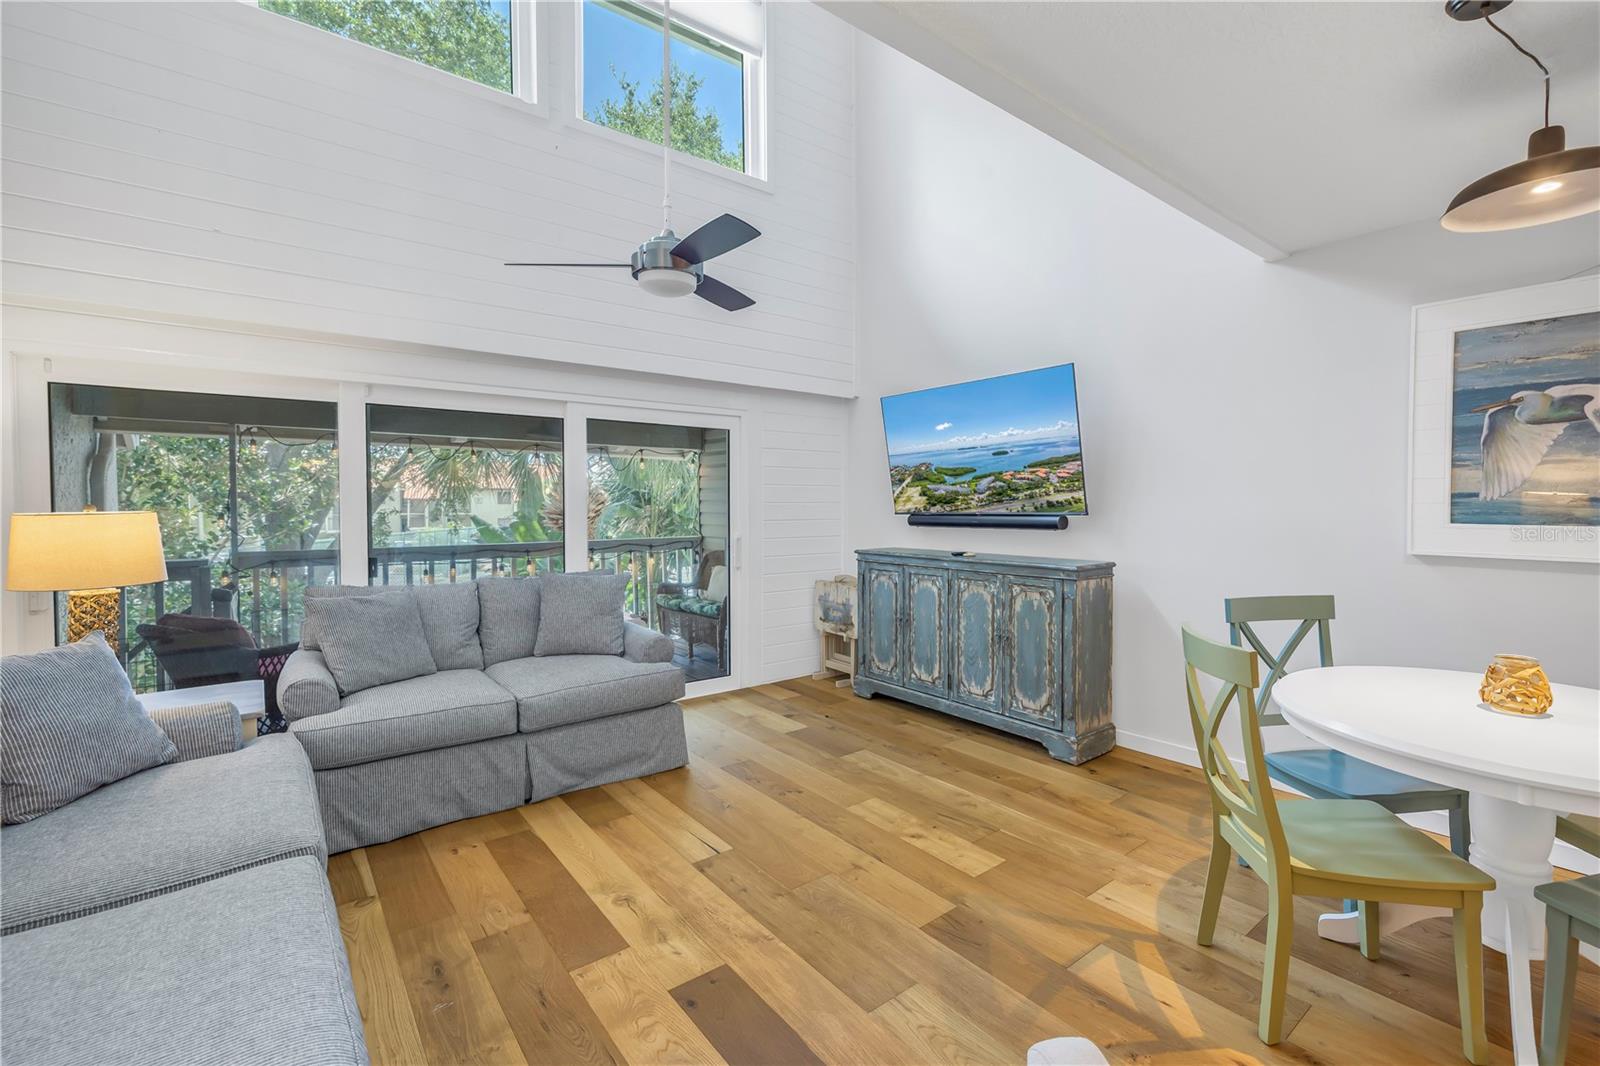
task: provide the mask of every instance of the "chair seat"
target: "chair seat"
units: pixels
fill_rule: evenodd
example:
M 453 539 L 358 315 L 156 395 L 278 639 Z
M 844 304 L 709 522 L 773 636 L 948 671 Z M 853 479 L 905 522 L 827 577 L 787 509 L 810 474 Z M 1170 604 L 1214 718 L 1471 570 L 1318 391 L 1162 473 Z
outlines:
M 717 617 L 722 611 L 722 602 L 691 595 L 681 595 L 669 594 L 658 597 L 657 602 L 658 607 L 667 610 L 675 610 L 704 617 Z
M 1267 753 L 1266 760 L 1271 777 L 1318 798 L 1373 800 L 1392 810 L 1398 808 L 1387 801 L 1402 798 L 1408 801 L 1400 810 L 1407 811 L 1443 809 L 1462 802 L 1463 791 L 1404 774 L 1331 749 L 1304 749 Z
M 1411 887 L 1484 892 L 1495 888 L 1493 879 L 1418 830 L 1414 829 L 1375 802 L 1364 800 L 1286 799 L 1279 802 L 1278 808 L 1294 872 L 1348 883 L 1354 886 Z M 1368 898 L 1353 889 L 1349 898 Z
M 1535 886 L 1535 897 L 1549 907 L 1593 928 L 1600 927 L 1600 874 Z
M 1559 839 L 1591 855 L 1600 856 L 1600 817 L 1572 814 L 1557 818 L 1556 834 Z

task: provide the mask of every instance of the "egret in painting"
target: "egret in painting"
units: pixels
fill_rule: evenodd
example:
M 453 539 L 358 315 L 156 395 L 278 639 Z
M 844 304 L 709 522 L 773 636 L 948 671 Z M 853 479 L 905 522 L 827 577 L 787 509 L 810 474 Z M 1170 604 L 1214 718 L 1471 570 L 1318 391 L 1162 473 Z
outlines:
M 1505 400 L 1471 409 L 1475 413 L 1485 413 L 1481 439 L 1483 478 L 1478 497 L 1483 500 L 1498 499 L 1517 489 L 1532 473 L 1562 434 L 1569 426 L 1586 420 L 1600 432 L 1600 384 L 1570 384 L 1554 386 L 1543 390 L 1520 390 Z

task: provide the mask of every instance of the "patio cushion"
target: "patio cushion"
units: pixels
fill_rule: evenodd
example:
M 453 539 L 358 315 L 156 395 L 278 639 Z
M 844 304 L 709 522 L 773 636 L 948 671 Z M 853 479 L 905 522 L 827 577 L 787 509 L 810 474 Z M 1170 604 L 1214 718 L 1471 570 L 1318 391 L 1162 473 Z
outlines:
M 722 602 L 691 595 L 667 594 L 658 597 L 657 604 L 660 608 L 680 611 L 705 617 L 717 617 L 721 612 L 723 606 Z
M 606 655 L 567 655 L 517 659 L 488 667 L 487 674 L 517 698 L 518 729 L 526 734 L 565 724 L 650 708 L 678 700 L 685 693 L 683 672 L 668 662 L 643 663 Z
M 326 1066 L 367 1063 L 368 1059 L 336 912 L 321 859 L 307 856 L 279 860 L 102 913 L 5 937 L 0 1006 L 0 1054 L 7 1064 L 67 1066 L 227 1063 L 231 1066 Z
M 304 747 L 313 767 L 320 770 L 508 735 L 517 731 L 516 701 L 512 695 L 478 670 L 449 670 L 377 687 L 349 695 L 337 711 L 296 720 L 289 728 Z
M 0 924 L 7 933 L 113 907 L 293 853 L 327 856 L 316 795 L 306 755 L 290 736 L 264 736 L 234 753 L 164 765 L 122 779 L 36 820 L 6 828 L 0 836 Z M 271 806 L 271 818 L 250 818 L 262 803 Z

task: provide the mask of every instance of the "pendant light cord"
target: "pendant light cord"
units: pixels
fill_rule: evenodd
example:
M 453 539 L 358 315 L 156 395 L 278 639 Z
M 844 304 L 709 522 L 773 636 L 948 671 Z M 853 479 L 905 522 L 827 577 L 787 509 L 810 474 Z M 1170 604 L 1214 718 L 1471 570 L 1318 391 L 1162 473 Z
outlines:
M 1544 127 L 1549 128 L 1550 98 L 1550 85 L 1551 75 L 1549 69 L 1532 53 L 1519 44 L 1512 35 L 1495 23 L 1489 14 L 1485 12 L 1482 17 L 1489 26 L 1502 36 L 1519 52 L 1536 64 L 1543 73 L 1544 83 Z
M 663 169 L 663 234 L 671 230 L 670 216 L 671 208 L 670 185 L 671 155 L 671 92 L 670 47 L 670 0 L 664 0 L 663 10 L 662 65 Z

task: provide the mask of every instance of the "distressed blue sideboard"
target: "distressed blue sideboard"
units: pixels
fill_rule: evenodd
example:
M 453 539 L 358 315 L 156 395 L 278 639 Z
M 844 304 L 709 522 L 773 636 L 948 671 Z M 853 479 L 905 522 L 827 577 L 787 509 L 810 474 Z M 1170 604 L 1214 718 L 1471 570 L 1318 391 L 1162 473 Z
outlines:
M 855 693 L 865 697 L 882 694 L 1040 741 L 1053 757 L 1077 765 L 1111 750 L 1115 741 L 1111 700 L 1112 562 L 976 554 L 964 556 L 933 550 L 887 548 L 857 551 L 859 610 Z

